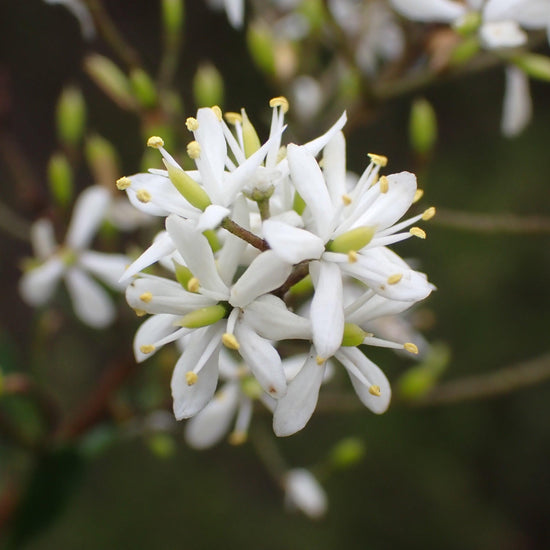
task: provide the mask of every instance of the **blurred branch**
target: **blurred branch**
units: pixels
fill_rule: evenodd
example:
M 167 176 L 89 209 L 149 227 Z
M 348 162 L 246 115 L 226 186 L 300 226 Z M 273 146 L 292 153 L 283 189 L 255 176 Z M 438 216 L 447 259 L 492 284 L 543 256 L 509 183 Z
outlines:
M 24 219 L 19 216 L 4 204 L 0 201 L 0 229 L 4 231 L 8 234 L 18 239 L 26 242 L 30 242 L 30 224 Z
M 438 208 L 437 215 L 433 218 L 432 223 L 445 227 L 456 229 L 487 233 L 533 234 L 540 233 L 545 234 L 550 232 L 550 218 L 539 216 L 525 216 L 523 217 L 510 214 L 486 214 L 457 211 L 442 209 Z

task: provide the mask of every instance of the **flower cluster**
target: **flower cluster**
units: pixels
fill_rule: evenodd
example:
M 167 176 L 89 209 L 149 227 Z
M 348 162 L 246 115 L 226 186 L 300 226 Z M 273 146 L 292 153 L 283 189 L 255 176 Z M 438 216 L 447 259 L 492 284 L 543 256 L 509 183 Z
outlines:
M 233 417 L 237 418 L 232 437 L 237 441 L 246 437 L 253 399 L 260 399 L 273 413 L 274 432 L 281 437 L 303 429 L 315 409 L 321 384 L 327 378 L 333 359 L 345 367 L 360 401 L 377 414 L 387 410 L 392 392 L 385 374 L 357 347 L 363 344 L 418 351 L 413 343 L 387 341 L 368 331 L 371 323 L 379 317 L 400 313 L 429 295 L 434 288 L 425 275 L 414 270 L 387 246 L 412 236 L 424 238 L 426 233 L 414 223 L 431 218 L 436 211 L 432 207 L 404 221 L 399 221 L 420 195 L 414 174 L 406 172 L 386 176 L 380 174 L 388 159 L 372 153 L 366 171 L 352 184 L 346 170 L 344 136 L 345 112 L 325 134 L 301 146 L 293 144 L 281 148 L 287 100 L 283 97 L 271 99 L 272 121 L 268 140 L 262 144 L 244 109 L 239 113 L 222 113 L 218 107 L 199 109 L 196 117 L 185 122 L 195 138 L 187 146 L 188 156 L 194 161 L 195 169 L 185 171 L 165 149 L 162 138 L 152 136 L 147 145 L 159 149 L 166 169 L 120 178 L 116 184 L 139 210 L 165 218 L 165 228 L 146 251 L 129 266 L 122 280 L 131 280 L 126 292 L 127 301 L 138 315 L 150 314 L 135 334 L 134 350 L 137 360 L 141 362 L 169 342 L 177 342 L 182 350 L 173 373 L 171 385 L 176 419 L 196 417 L 188 424 L 187 437 L 199 448 L 215 443 L 229 428 Z M 286 343 L 284 349 L 298 350 L 282 354 L 281 341 L 297 340 L 295 348 Z M 144 270 L 157 263 L 157 271 Z

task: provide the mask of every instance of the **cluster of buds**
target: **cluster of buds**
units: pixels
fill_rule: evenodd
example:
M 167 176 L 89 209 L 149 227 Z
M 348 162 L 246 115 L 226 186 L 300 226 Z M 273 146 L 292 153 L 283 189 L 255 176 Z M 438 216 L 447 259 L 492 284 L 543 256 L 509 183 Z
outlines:
M 117 185 L 137 208 L 151 215 L 165 217 L 165 230 L 158 234 L 149 248 L 127 268 L 122 280 L 131 281 L 126 290 L 127 301 L 139 316 L 149 314 L 135 335 L 134 349 L 137 360 L 142 362 L 167 343 L 176 342 L 181 350 L 170 382 L 176 419 L 193 418 L 188 425 L 188 438 L 198 446 L 208 446 L 223 437 L 236 417 L 231 439 L 236 443 L 245 439 L 255 398 L 273 412 L 273 431 L 279 436 L 291 435 L 304 427 L 316 408 L 320 387 L 337 362 L 346 369 L 359 399 L 376 414 L 386 411 L 391 397 L 390 384 L 381 369 L 371 361 L 358 346 L 371 345 L 418 352 L 414 343 L 388 341 L 369 331 L 369 325 L 380 317 L 399 314 L 429 295 L 434 288 L 424 274 L 414 270 L 387 246 L 413 236 L 424 238 L 426 233 L 414 223 L 431 218 L 436 210 L 431 207 L 403 221 L 399 221 L 421 194 L 413 174 L 406 172 L 386 176 L 380 174 L 388 159 L 371 153 L 369 164 L 361 176 L 353 179 L 346 171 L 345 139 L 341 131 L 346 121 L 345 112 L 326 133 L 304 145 L 281 146 L 288 101 L 280 96 L 271 100 L 272 119 L 269 137 L 263 145 L 244 109 L 239 113 L 223 112 L 217 107 L 199 109 L 196 118 L 187 119 L 187 127 L 194 137 L 186 149 L 196 168 L 185 171 L 165 149 L 161 137 L 151 137 L 147 144 L 161 152 L 165 168 L 118 179 Z

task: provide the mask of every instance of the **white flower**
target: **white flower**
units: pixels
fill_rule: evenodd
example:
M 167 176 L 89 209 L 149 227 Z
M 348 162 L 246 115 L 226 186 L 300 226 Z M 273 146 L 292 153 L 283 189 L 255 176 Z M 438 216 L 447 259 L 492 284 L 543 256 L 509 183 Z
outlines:
M 208 0 L 208 2 L 213 9 L 225 9 L 227 17 L 230 23 L 234 28 L 238 29 L 242 27 L 244 18 L 244 0 Z
M 93 19 L 85 3 L 81 0 L 43 0 L 50 5 L 59 4 L 64 6 L 76 17 L 80 24 L 83 37 L 87 40 L 92 40 L 95 36 L 95 28 Z
M 285 500 L 288 507 L 298 509 L 312 519 L 318 519 L 326 513 L 328 506 L 326 494 L 321 486 L 314 476 L 308 470 L 301 468 L 295 468 L 287 472 L 284 477 L 283 482 L 285 493 Z
M 112 288 L 124 288 L 118 281 L 129 261 L 127 257 L 119 254 L 108 254 L 87 250 L 104 216 L 110 200 L 109 192 L 102 187 L 92 186 L 83 191 L 75 203 L 73 214 L 64 244 L 60 247 L 55 243 L 51 221 L 45 219 L 37 221 L 33 226 L 31 236 L 37 259 L 41 261 L 40 265 L 25 272 L 20 281 L 19 289 L 24 300 L 33 307 L 45 304 L 52 296 L 60 280 L 64 278 L 76 314 L 81 321 L 95 328 L 104 328 L 114 320 L 115 310 L 110 298 L 105 290 L 87 274 L 94 275 Z

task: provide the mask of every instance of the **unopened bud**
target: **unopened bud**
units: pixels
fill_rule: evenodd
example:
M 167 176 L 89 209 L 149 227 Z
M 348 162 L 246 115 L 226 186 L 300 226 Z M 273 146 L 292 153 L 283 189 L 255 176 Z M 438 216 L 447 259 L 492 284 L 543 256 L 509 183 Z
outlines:
M 334 252 L 347 254 L 350 250 L 360 250 L 368 244 L 372 239 L 375 233 L 375 228 L 365 226 L 361 226 L 348 231 L 338 236 L 327 244 L 327 250 Z
M 248 50 L 252 56 L 255 63 L 262 71 L 268 75 L 275 75 L 275 43 L 270 29 L 266 24 L 260 23 L 256 23 L 248 26 L 246 39 L 247 37 Z
M 169 163 L 165 162 L 165 164 L 170 180 L 174 186 L 180 193 L 190 204 L 203 211 L 211 204 L 210 198 L 204 189 L 183 170 Z
M 80 142 L 84 133 L 86 117 L 86 107 L 84 99 L 79 89 L 75 87 L 66 87 L 63 91 L 58 101 L 56 114 L 58 135 L 61 142 L 74 146 Z
M 169 40 L 172 40 L 180 34 L 184 20 L 185 13 L 184 10 L 184 4 L 183 0 L 162 0 L 162 21 L 165 32 Z
M 71 200 L 73 195 L 73 173 L 70 165 L 66 157 L 63 153 L 58 152 L 51 156 L 48 166 L 48 176 L 50 187 L 50 191 L 55 203 L 62 207 L 67 206 Z
M 429 102 L 425 98 L 421 98 L 414 101 L 412 105 L 409 126 L 409 134 L 412 147 L 415 152 L 421 154 L 426 154 L 432 150 L 437 140 L 437 121 L 435 111 Z
M 112 181 L 116 180 L 119 173 L 117 154 L 112 144 L 102 137 L 96 134 L 91 136 L 86 140 L 85 149 L 85 154 L 89 165 L 94 177 L 94 181 L 108 186 Z
M 130 74 L 130 82 L 135 97 L 142 106 L 149 108 L 154 106 L 157 102 L 157 94 L 154 83 L 148 74 L 141 69 L 133 69 Z
M 199 66 L 193 78 L 193 93 L 196 104 L 204 106 L 219 105 L 223 105 L 224 99 L 224 84 L 223 77 L 213 64 L 206 63 Z

